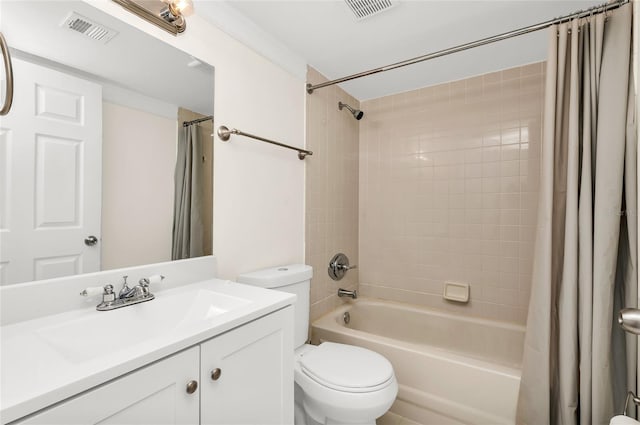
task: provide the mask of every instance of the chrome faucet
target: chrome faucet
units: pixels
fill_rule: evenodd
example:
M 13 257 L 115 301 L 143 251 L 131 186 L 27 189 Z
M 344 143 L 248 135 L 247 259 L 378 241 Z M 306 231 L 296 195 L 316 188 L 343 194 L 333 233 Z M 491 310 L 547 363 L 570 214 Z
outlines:
M 130 288 L 127 283 L 127 276 L 123 276 L 123 285 L 117 296 L 113 290 L 113 285 L 108 284 L 103 287 L 88 288 L 81 292 L 80 295 L 87 296 L 102 294 L 102 302 L 95 307 L 99 311 L 107 311 L 152 300 L 156 297 L 149 291 L 149 285 L 151 282 L 149 278 L 144 278 L 140 279 L 138 285 Z M 165 276 L 156 276 L 157 281 L 163 281 Z
M 346 290 L 341 288 L 339 289 L 338 290 L 338 296 L 341 297 L 349 297 L 353 299 L 357 299 L 357 290 L 352 290 L 354 291 Z
M 127 280 L 128 276 L 124 275 L 126 276 L 123 276 L 123 285 L 121 289 L 118 294 L 118 298 L 120 299 L 124 299 L 131 298 L 135 296 L 137 291 L 137 286 L 132 288 L 128 288 Z

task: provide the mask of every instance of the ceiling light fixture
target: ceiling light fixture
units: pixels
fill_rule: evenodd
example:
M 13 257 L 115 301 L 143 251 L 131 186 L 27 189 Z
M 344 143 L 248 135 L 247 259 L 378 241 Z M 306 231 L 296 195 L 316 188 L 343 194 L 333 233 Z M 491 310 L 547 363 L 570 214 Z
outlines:
M 184 25 L 184 17 L 189 15 L 193 12 L 193 7 L 192 0 L 163 0 L 161 1 L 167 5 L 160 11 L 160 16 L 166 21 L 170 23 L 179 22 L 179 24 Z
M 155 25 L 174 35 L 184 32 L 186 28 L 186 21 L 185 17 L 191 15 L 193 11 L 193 7 L 192 0 L 159 0 L 155 1 L 143 0 L 112 0 L 129 11 Z

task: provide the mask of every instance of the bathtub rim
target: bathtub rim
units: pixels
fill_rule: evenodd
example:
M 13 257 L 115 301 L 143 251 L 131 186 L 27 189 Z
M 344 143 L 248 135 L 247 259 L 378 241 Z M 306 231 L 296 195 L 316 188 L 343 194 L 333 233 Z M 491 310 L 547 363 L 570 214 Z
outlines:
M 450 361 L 457 364 L 485 370 L 489 369 L 504 376 L 521 378 L 521 365 L 510 365 L 492 362 L 482 358 L 476 357 L 433 345 L 417 343 L 388 337 L 343 326 L 340 322 L 343 314 L 359 303 L 374 305 L 394 305 L 400 308 L 422 313 L 433 314 L 443 318 L 451 318 L 468 322 L 478 323 L 490 326 L 495 326 L 505 329 L 525 332 L 526 326 L 489 319 L 459 316 L 426 307 L 416 306 L 411 304 L 366 297 L 360 297 L 355 300 L 350 300 L 346 302 L 317 319 L 311 323 L 312 333 L 312 341 L 320 342 L 313 331 L 315 327 L 328 331 L 351 335 L 357 338 L 367 339 L 369 335 L 374 335 L 377 342 L 389 347 L 401 347 L 415 353 L 424 353 L 439 359 Z
M 384 305 L 390 305 L 417 312 L 428 312 L 429 314 L 443 318 L 453 318 L 457 320 L 502 328 L 517 331 L 526 332 L 526 325 L 494 319 L 483 318 L 474 316 L 464 316 L 431 307 L 396 301 L 364 296 L 360 296 L 356 299 L 343 300 L 343 304 L 326 313 L 314 321 L 314 323 L 334 314 L 337 310 L 361 303 L 365 304 Z

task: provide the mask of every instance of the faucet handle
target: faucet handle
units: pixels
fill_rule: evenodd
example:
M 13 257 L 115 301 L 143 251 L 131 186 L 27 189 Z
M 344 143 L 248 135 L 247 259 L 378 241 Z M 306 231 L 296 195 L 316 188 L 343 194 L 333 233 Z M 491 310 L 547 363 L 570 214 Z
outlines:
M 107 284 L 103 287 L 99 286 L 93 287 L 89 287 L 80 292 L 80 295 L 86 297 L 91 297 L 99 295 L 108 295 L 113 293 L 113 287 L 111 284 Z
M 103 294 L 104 289 L 102 288 L 104 287 L 97 286 L 95 287 L 90 287 L 86 288 L 79 293 L 82 296 L 87 297 L 91 297 Z
M 115 301 L 115 294 L 113 290 L 113 285 L 109 284 L 108 284 L 103 287 L 104 291 L 102 295 L 103 297 L 103 304 L 108 303 Z
M 150 275 L 152 276 L 141 278 L 139 281 L 139 285 L 143 287 L 147 287 L 151 284 L 162 283 L 165 278 L 165 276 L 161 275 Z
M 345 275 L 347 271 L 357 267 L 356 265 L 350 266 L 348 257 L 342 253 L 338 253 L 330 261 L 328 269 L 328 273 L 331 278 L 332 279 L 337 281 L 342 279 Z

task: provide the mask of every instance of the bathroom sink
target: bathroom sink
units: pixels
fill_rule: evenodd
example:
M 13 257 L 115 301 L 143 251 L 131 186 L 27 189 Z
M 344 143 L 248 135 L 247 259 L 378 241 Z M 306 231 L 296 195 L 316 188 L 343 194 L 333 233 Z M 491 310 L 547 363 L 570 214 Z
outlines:
M 0 329 L 0 423 L 8 423 L 175 354 L 292 304 L 295 300 L 293 295 L 214 278 L 172 286 L 151 286 L 156 299 L 108 311 L 97 311 L 96 306 L 101 300 L 100 296 L 74 303 L 77 307 L 4 325 Z M 50 291 L 45 281 L 36 283 L 36 287 L 20 296 L 24 298 L 42 293 L 42 299 L 56 300 L 62 297 L 77 297 L 81 289 L 77 282 L 67 286 L 67 280 L 61 280 L 56 289 Z M 169 275 L 173 270 L 173 262 L 170 268 L 157 271 Z
M 155 300 L 115 310 L 102 312 L 92 311 L 80 317 L 74 317 L 69 320 L 38 329 L 35 334 L 70 362 L 79 363 L 112 353 L 123 348 L 145 343 L 155 338 L 165 338 L 169 335 L 203 326 L 216 317 L 250 304 L 250 300 L 201 288 L 188 291 L 169 291 L 157 293 Z

